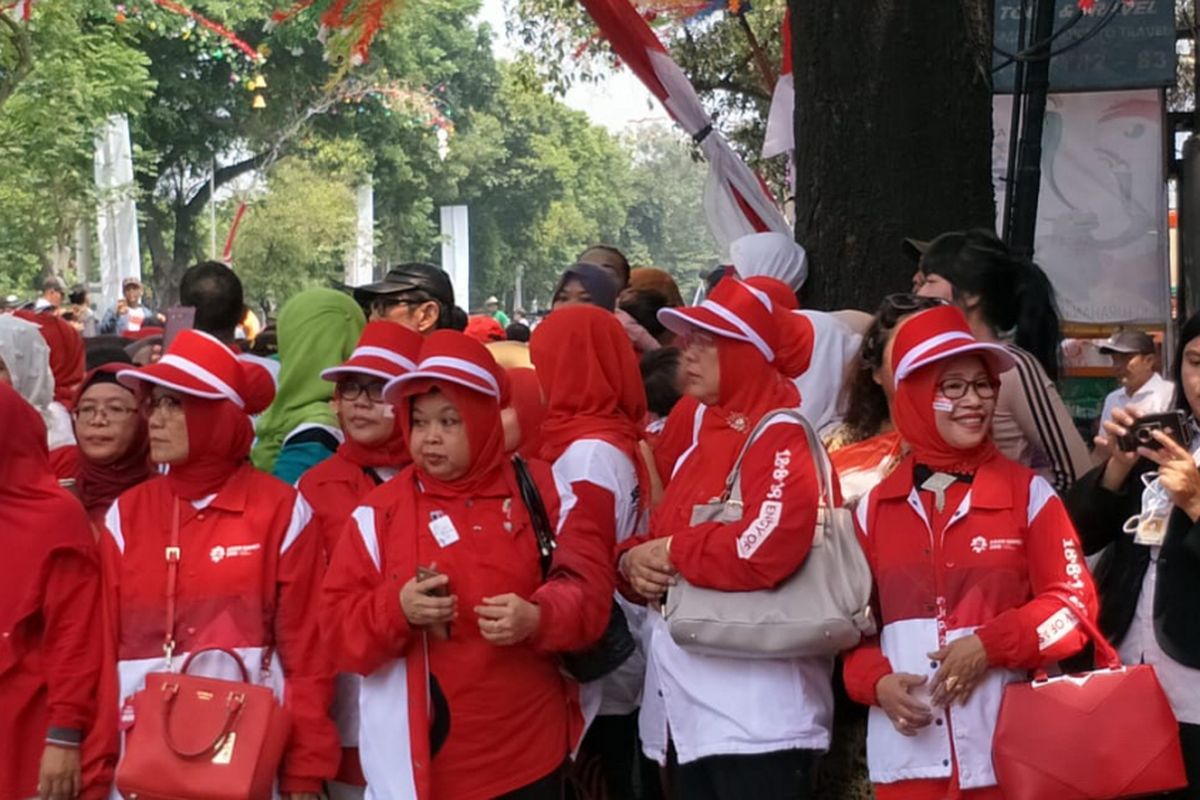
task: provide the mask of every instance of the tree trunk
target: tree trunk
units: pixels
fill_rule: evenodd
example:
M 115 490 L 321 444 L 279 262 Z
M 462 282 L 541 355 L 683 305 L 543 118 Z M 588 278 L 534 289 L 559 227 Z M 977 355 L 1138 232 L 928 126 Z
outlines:
M 941 232 L 976 226 L 994 228 L 995 214 L 991 175 L 992 122 L 990 73 L 993 7 L 991 0 L 791 0 L 795 92 L 796 238 L 809 251 L 810 271 L 803 298 L 806 307 L 831 309 L 854 307 L 873 311 L 884 294 L 907 289 L 915 267 L 900 251 L 903 237 L 929 239 Z

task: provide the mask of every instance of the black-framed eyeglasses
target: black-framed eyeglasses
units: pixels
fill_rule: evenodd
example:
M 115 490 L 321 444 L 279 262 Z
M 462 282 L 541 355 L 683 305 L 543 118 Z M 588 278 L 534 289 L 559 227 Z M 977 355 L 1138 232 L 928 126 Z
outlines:
M 995 397 L 998 388 L 991 378 L 983 377 L 971 381 L 955 378 L 944 380 L 938 384 L 938 393 L 950 400 L 958 400 L 964 398 L 969 391 L 973 391 L 979 399 L 991 399 Z
M 386 316 L 400 305 L 411 306 L 417 306 L 430 301 L 429 299 L 421 296 L 380 295 L 371 300 L 370 308 L 373 314 L 380 317 Z
M 377 380 L 365 381 L 353 378 L 343 378 L 337 382 L 335 390 L 338 397 L 351 402 L 358 400 L 365 391 L 369 401 L 375 404 L 383 402 L 384 382 Z
M 138 407 L 119 403 L 86 403 L 77 407 L 72 413 L 75 420 L 90 424 L 97 420 L 100 415 L 110 421 L 120 422 L 137 412 Z

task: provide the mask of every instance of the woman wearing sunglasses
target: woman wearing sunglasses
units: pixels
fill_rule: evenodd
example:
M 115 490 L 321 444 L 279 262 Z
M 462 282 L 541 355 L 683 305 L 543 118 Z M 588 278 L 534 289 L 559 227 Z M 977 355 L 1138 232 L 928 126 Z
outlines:
M 891 408 L 896 427 L 912 451 L 897 469 L 860 500 L 855 513 L 858 532 L 874 574 L 880 632 L 847 655 L 843 669 L 849 697 L 869 707 L 867 761 L 877 800 L 1001 800 L 992 763 L 992 737 L 1005 685 L 1025 678 L 1028 671 L 1074 655 L 1085 643 L 1077 617 L 1096 613 L 1095 593 L 1078 540 L 1061 501 L 1045 479 L 999 453 L 991 434 L 1000 376 L 1013 362 L 1005 346 L 977 341 L 960 309 L 946 305 L 919 312 L 903 322 L 895 333 L 889 360 L 896 387 Z
M 393 477 L 412 461 L 392 404 L 382 398 L 386 382 L 414 370 L 423 337 L 415 331 L 386 320 L 368 323 L 348 361 L 323 371 L 320 377 L 335 384 L 332 404 L 345 438 L 333 455 L 306 471 L 296 487 L 312 508 L 328 562 L 352 512 L 374 488 Z M 358 756 L 358 700 L 360 679 L 345 672 L 338 677 L 333 714 L 342 740 L 342 759 L 336 782 L 327 787 L 332 800 L 361 797 L 365 785 Z

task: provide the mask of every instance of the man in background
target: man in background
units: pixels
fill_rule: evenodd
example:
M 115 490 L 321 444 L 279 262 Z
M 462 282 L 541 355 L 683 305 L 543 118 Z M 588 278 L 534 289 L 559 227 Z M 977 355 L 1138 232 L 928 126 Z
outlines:
M 1159 413 L 1169 410 L 1172 406 L 1175 388 L 1173 383 L 1162 378 L 1158 372 L 1157 353 L 1154 341 L 1147 333 L 1134 330 L 1116 332 L 1099 348 L 1100 352 L 1111 357 L 1121 386 L 1106 397 L 1099 424 L 1111 419 L 1114 409 L 1132 405 L 1143 415 Z
M 43 282 L 41 295 L 34 301 L 33 308 L 34 312 L 56 311 L 61 307 L 66 297 L 66 287 L 62 280 L 54 276 L 49 276 Z
M 143 286 L 138 278 L 128 277 L 122 283 L 123 297 L 118 301 L 116 306 L 107 312 L 100 326 L 100 334 L 117 334 L 136 333 L 148 326 L 162 325 L 166 320 L 142 302 L 143 294 Z
M 243 287 L 241 281 L 231 268 L 221 262 L 207 261 L 191 266 L 185 271 L 180 284 L 180 305 L 195 307 L 194 329 L 210 334 L 228 346 L 233 347 L 236 337 L 237 329 L 242 320 L 245 308 Z
M 506 313 L 499 308 L 499 299 L 494 296 L 489 296 L 485 301 L 485 313 L 498 322 L 502 328 L 506 328 L 510 324 L 510 320 Z
M 389 269 L 382 281 L 354 288 L 353 297 L 368 313 L 369 320 L 390 320 L 423 334 L 427 334 L 437 329 L 454 327 L 452 315 L 455 306 L 453 286 L 447 273 L 434 265 L 421 262 L 407 262 Z

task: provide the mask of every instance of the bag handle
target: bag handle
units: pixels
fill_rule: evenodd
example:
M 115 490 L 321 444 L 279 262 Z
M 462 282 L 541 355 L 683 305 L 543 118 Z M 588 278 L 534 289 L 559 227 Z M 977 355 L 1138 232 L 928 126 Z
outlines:
M 543 580 L 549 575 L 552 562 L 552 554 L 556 546 L 556 539 L 542 498 L 524 460 L 519 455 L 512 458 L 512 463 L 523 502 L 529 514 L 532 527 L 537 541 Z
M 836 508 L 833 491 L 833 473 L 831 461 L 818 436 L 808 420 L 798 410 L 791 408 L 779 408 L 766 413 L 758 422 L 743 445 L 727 479 L 721 501 L 741 505 L 740 475 L 743 461 L 749 450 L 762 433 L 775 419 L 784 416 L 800 424 L 804 430 L 810 457 L 816 469 L 820 486 L 820 496 L 826 508 L 831 509 Z
M 218 752 L 232 733 L 245 703 L 245 693 L 232 691 L 227 695 L 225 716 L 221 729 L 210 743 L 195 751 L 185 751 L 175 742 L 171 729 L 171 719 L 175 702 L 179 692 L 179 684 L 172 683 L 163 685 L 163 691 L 166 696 L 162 708 L 162 723 L 165 742 L 173 753 L 182 759 L 189 760 L 206 758 Z M 243 674 L 246 668 L 242 665 Z
M 242 683 L 250 683 L 249 672 L 242 657 L 233 650 L 222 647 L 209 647 L 196 650 L 188 654 L 180 669 L 180 674 L 188 674 L 189 668 L 194 659 L 198 656 L 210 652 L 218 652 L 223 653 L 235 661 L 240 671 Z
M 1079 626 L 1087 636 L 1094 644 L 1093 664 L 1098 667 L 1113 669 L 1121 669 L 1122 663 L 1119 654 L 1091 617 L 1074 606 L 1071 601 L 1075 596 L 1066 588 L 1060 584 L 1048 593 L 1063 601 L 1064 605 L 1075 617 Z M 1045 680 L 1047 675 L 1044 669 L 1038 669 L 1035 674 L 1035 680 Z

